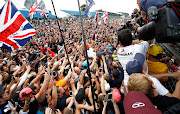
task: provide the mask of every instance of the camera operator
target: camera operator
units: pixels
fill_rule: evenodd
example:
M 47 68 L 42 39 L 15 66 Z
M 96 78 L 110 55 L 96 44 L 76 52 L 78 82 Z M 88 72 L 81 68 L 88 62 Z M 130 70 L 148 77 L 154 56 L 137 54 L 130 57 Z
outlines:
M 139 24 L 140 28 L 141 27 L 147 23 L 147 19 L 146 14 L 144 11 L 141 11 L 141 15 L 138 19 L 137 17 L 137 22 L 135 23 Z
M 138 18 L 139 16 L 138 9 L 136 7 L 133 11 L 133 13 L 131 15 L 131 19 Z
M 179 34 L 180 27 L 179 22 L 180 24 L 180 8 L 179 10 L 180 1 L 178 0 L 137 0 L 137 3 L 140 9 L 141 10 L 146 12 L 149 23 L 145 24 L 147 25 L 142 26 L 142 28 L 138 26 L 135 27 L 132 25 L 135 30 L 135 32 L 139 32 L 139 36 L 142 37 L 140 38 L 147 41 L 152 39 L 155 38 L 157 42 L 166 43 L 179 42 L 180 40 L 180 32 Z

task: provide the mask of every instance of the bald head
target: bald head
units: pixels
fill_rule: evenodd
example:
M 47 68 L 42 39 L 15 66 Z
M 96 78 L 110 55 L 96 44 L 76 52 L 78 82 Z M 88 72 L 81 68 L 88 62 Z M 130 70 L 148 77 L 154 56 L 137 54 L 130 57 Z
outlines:
M 77 75 L 80 75 L 80 69 L 78 67 L 74 67 L 74 70 Z

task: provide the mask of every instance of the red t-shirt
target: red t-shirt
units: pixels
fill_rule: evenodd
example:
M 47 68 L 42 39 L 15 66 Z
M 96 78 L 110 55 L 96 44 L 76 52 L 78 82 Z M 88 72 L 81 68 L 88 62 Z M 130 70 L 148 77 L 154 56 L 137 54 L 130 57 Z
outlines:
M 49 53 L 50 57 L 54 57 L 55 56 L 55 52 L 52 51 Z
M 42 48 L 42 53 L 45 54 L 46 54 L 47 49 L 46 48 Z

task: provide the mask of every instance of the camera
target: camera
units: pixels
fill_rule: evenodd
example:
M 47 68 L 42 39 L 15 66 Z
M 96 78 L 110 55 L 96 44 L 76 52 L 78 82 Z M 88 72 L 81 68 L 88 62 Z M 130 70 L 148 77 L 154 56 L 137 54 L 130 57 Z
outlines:
M 104 98 L 105 101 L 110 101 L 112 98 L 112 93 L 108 93 Z
M 55 71 L 51 71 L 50 74 L 51 75 L 55 78 L 57 77 L 57 72 Z
M 133 12 L 131 16 L 131 19 L 136 18 L 138 18 L 139 14 L 138 16 L 138 13 Z
M 132 31 L 133 30 L 132 26 L 131 21 L 127 21 L 126 23 L 117 29 L 117 32 L 122 30 L 128 28 Z
M 158 9 L 154 6 L 151 6 L 148 10 L 148 16 L 150 23 L 147 24 L 143 26 L 142 27 L 139 32 L 139 34 L 140 38 L 146 41 L 150 40 L 154 38 L 156 38 L 156 41 L 160 43 L 169 43 L 180 42 L 180 9 L 179 11 L 180 0 L 168 0 L 162 7 Z

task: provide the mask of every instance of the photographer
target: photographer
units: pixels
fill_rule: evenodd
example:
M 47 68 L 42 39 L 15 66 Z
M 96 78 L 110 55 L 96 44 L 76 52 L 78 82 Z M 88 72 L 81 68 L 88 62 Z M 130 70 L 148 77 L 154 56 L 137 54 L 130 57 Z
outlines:
M 138 10 L 136 7 L 133 11 L 133 13 L 131 15 L 131 19 L 138 18 L 139 17 Z
M 147 23 L 147 19 L 146 14 L 144 11 L 141 11 L 141 15 L 138 19 L 137 17 L 137 22 L 135 23 L 139 24 L 140 28 L 141 27 Z
M 166 43 L 178 42 L 180 41 L 179 37 L 180 35 L 178 31 L 179 31 L 179 27 L 180 19 L 179 20 L 180 15 L 179 4 L 180 6 L 179 0 L 137 0 L 137 3 L 139 7 L 141 10 L 146 12 L 149 23 L 141 27 L 138 26 L 134 27 L 135 31 L 139 32 L 139 34 L 140 38 L 147 41 L 152 39 L 155 38 L 157 42 Z

